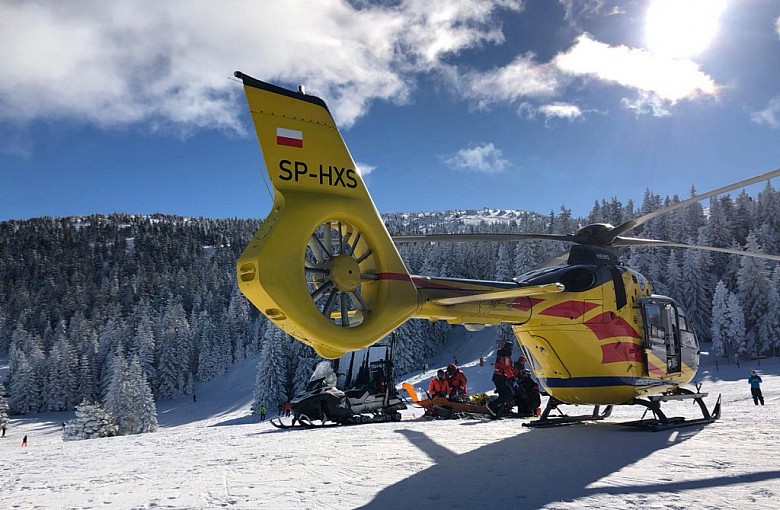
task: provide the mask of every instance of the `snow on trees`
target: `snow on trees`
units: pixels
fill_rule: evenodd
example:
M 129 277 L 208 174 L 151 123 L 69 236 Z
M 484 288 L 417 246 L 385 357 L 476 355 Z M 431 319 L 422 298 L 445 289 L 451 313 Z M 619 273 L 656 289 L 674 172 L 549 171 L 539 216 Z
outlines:
M 65 428 L 63 432 L 63 440 L 74 440 L 89 439 L 115 436 L 117 432 L 113 420 L 106 410 L 99 404 L 92 403 L 85 401 L 78 405 L 75 410 L 75 418 L 66 422 Z
M 769 337 L 771 333 L 769 306 L 770 283 L 765 260 L 754 257 L 742 257 L 737 275 L 737 293 L 744 315 L 744 323 L 746 331 L 746 349 L 753 355 L 759 355 L 764 354 L 771 341 Z M 746 245 L 747 251 L 755 253 L 760 252 L 756 234 L 751 232 L 748 236 Z
M 9 407 L 6 396 L 5 387 L 1 382 L 0 384 L 0 427 L 4 427 L 7 426 L 9 419 L 8 420 Z
M 743 314 L 737 295 L 729 291 L 721 279 L 717 285 L 713 299 L 712 312 L 712 324 L 711 328 L 712 338 L 712 348 L 717 355 L 724 356 L 730 361 L 737 355 L 745 351 L 745 330 Z
M 288 341 L 287 336 L 282 330 L 276 327 L 269 327 L 266 331 L 266 336 L 264 340 L 260 358 L 257 368 L 256 380 L 253 394 L 254 398 L 253 408 L 257 409 L 262 404 L 268 409 L 276 409 L 279 404 L 292 397 L 292 395 L 288 395 L 285 387 L 287 383 L 287 361 L 284 343 Z
M 117 354 L 114 359 L 111 384 L 105 402 L 106 409 L 113 418 L 119 435 L 126 435 L 157 431 L 156 408 L 151 391 L 138 358 L 134 355 L 128 363 L 121 354 Z

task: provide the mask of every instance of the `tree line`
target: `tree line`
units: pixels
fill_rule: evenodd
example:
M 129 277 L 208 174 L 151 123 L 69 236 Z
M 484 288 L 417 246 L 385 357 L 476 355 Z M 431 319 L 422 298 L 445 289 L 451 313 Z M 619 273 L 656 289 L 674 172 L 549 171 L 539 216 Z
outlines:
M 0 357 L 8 357 L 9 371 L 4 381 L 9 412 L 19 414 L 73 409 L 82 402 L 102 403 L 109 411 L 131 417 L 135 413 L 121 402 L 132 399 L 149 414 L 150 402 L 192 393 L 195 382 L 205 382 L 223 376 L 231 365 L 252 355 L 259 358 L 254 400 L 271 408 L 300 391 L 319 359 L 312 349 L 285 335 L 262 316 L 237 291 L 234 262 L 259 225 L 258 220 L 188 218 L 165 215 L 115 214 L 0 222 Z M 621 252 L 622 262 L 648 276 L 656 292 L 674 297 L 685 309 L 700 339 L 712 342 L 712 351 L 727 357 L 774 354 L 780 343 L 780 272 L 776 264 L 760 259 L 696 250 L 660 248 L 630 248 Z M 711 199 L 706 206 L 695 203 L 649 221 L 630 235 L 773 253 L 780 251 L 780 195 L 768 184 L 754 197 L 745 192 Z M 638 209 L 632 201 L 596 200 L 588 217 L 575 218 L 565 206 L 545 214 L 507 210 L 496 220 L 472 221 L 487 211 L 461 211 L 385 214 L 384 219 L 391 234 L 466 232 L 513 233 L 571 233 L 587 223 L 604 222 L 615 224 L 681 200 L 676 196 L 662 198 L 647 189 Z M 536 241 L 519 243 L 402 244 L 398 249 L 413 274 L 482 279 L 509 280 L 568 248 L 561 243 Z M 413 320 L 399 328 L 396 365 L 398 374 L 420 369 L 424 360 L 441 350 L 450 328 L 447 324 Z M 113 391 L 130 385 L 143 389 L 140 396 Z M 150 421 L 140 428 L 156 428 Z

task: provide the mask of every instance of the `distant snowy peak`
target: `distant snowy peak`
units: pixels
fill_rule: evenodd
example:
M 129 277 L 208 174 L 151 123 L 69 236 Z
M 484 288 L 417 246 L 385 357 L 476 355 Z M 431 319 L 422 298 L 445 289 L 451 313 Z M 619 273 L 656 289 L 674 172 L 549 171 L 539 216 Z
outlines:
M 446 225 L 463 226 L 500 224 L 507 225 L 514 221 L 531 218 L 541 218 L 540 214 L 514 209 L 504 209 L 484 208 L 482 209 L 470 209 L 426 212 L 382 214 L 386 222 L 406 226 L 415 225 L 422 232 L 437 226 Z

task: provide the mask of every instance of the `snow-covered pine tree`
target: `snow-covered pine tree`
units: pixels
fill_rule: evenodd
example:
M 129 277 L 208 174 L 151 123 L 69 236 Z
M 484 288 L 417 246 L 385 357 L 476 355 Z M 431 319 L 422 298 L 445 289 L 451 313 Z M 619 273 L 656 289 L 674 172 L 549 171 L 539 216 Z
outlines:
M 113 360 L 112 379 L 109 391 L 105 401 L 105 408 L 112 417 L 116 426 L 118 435 L 127 435 L 157 431 L 156 409 L 151 390 L 145 377 L 138 357 L 134 355 L 128 363 L 119 353 Z
M 715 354 L 719 356 L 729 356 L 729 340 L 727 337 L 730 320 L 728 306 L 729 291 L 721 279 L 717 284 L 712 303 L 712 316 L 711 327 L 712 349 Z
M 512 243 L 500 243 L 498 250 L 498 258 L 496 264 L 496 270 L 495 279 L 501 281 L 507 281 L 516 276 L 514 265 L 514 251 Z
M 158 348 L 158 363 L 156 368 L 158 385 L 156 393 L 159 398 L 168 399 L 176 397 L 183 394 L 185 389 L 185 383 L 188 370 L 189 350 L 189 339 L 190 329 L 182 304 L 172 299 L 169 303 L 160 325 Z
M 41 390 L 33 368 L 24 352 L 15 349 L 12 344 L 11 351 L 11 355 L 13 371 L 13 375 L 10 380 L 10 384 L 9 388 L 10 392 L 9 404 L 11 411 L 16 414 L 23 414 L 39 412 L 42 408 L 42 401 Z
M 6 393 L 4 385 L 0 381 L 0 427 L 6 427 L 9 421 L 8 414 L 9 416 L 9 405 L 6 397 Z
M 111 437 L 116 435 L 116 428 L 111 417 L 108 413 L 100 404 L 84 401 L 75 408 L 75 418 L 67 422 L 63 434 L 63 440 L 74 440 L 89 439 L 105 437 Z
M 668 295 L 674 299 L 680 300 L 683 292 L 683 278 L 680 269 L 680 265 L 677 250 L 672 249 L 667 260 L 666 272 L 664 273 Z
M 135 329 L 135 333 L 130 343 L 129 352 L 131 354 L 137 355 L 146 379 L 150 385 L 154 384 L 156 380 L 155 360 L 156 342 L 154 331 L 154 325 L 151 317 L 152 311 L 151 307 L 147 301 L 140 305 L 137 311 L 138 321 Z
M 279 404 L 292 397 L 285 391 L 287 369 L 284 343 L 287 335 L 280 329 L 274 326 L 267 328 L 262 350 L 257 368 L 257 373 L 253 395 L 253 408 L 256 409 L 263 404 L 268 409 L 276 409 Z
M 769 301 L 770 283 L 765 260 L 760 258 L 746 256 L 742 258 L 737 276 L 737 295 L 744 314 L 744 323 L 746 331 L 746 350 L 753 355 L 764 354 L 771 341 L 769 337 L 770 331 Z M 748 252 L 757 253 L 761 251 L 755 234 L 751 232 L 747 237 L 746 248 Z
M 129 407 L 132 411 L 132 421 L 124 425 L 125 430 L 124 434 L 133 434 L 153 432 L 157 431 L 158 425 L 156 414 L 156 407 L 150 385 L 147 380 L 141 363 L 137 356 L 133 356 L 127 366 L 125 393 L 125 397 L 129 402 Z
M 728 347 L 727 352 L 731 355 L 735 354 L 738 355 L 746 352 L 744 314 L 736 294 L 729 291 L 727 307 L 727 314 L 730 320 L 725 332 L 725 337 L 728 342 Z

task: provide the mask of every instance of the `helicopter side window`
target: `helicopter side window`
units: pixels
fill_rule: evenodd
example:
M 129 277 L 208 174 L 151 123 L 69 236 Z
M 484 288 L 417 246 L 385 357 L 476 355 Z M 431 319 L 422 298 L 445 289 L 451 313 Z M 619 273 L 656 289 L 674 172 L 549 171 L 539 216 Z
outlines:
M 687 320 L 678 321 L 683 316 L 679 316 L 673 303 L 655 299 L 642 300 L 642 310 L 645 320 L 645 340 L 647 348 L 658 358 L 666 364 L 666 373 L 672 373 L 681 371 L 681 338 L 694 335 L 691 334 L 682 335 L 679 329 L 681 324 L 687 329 Z

